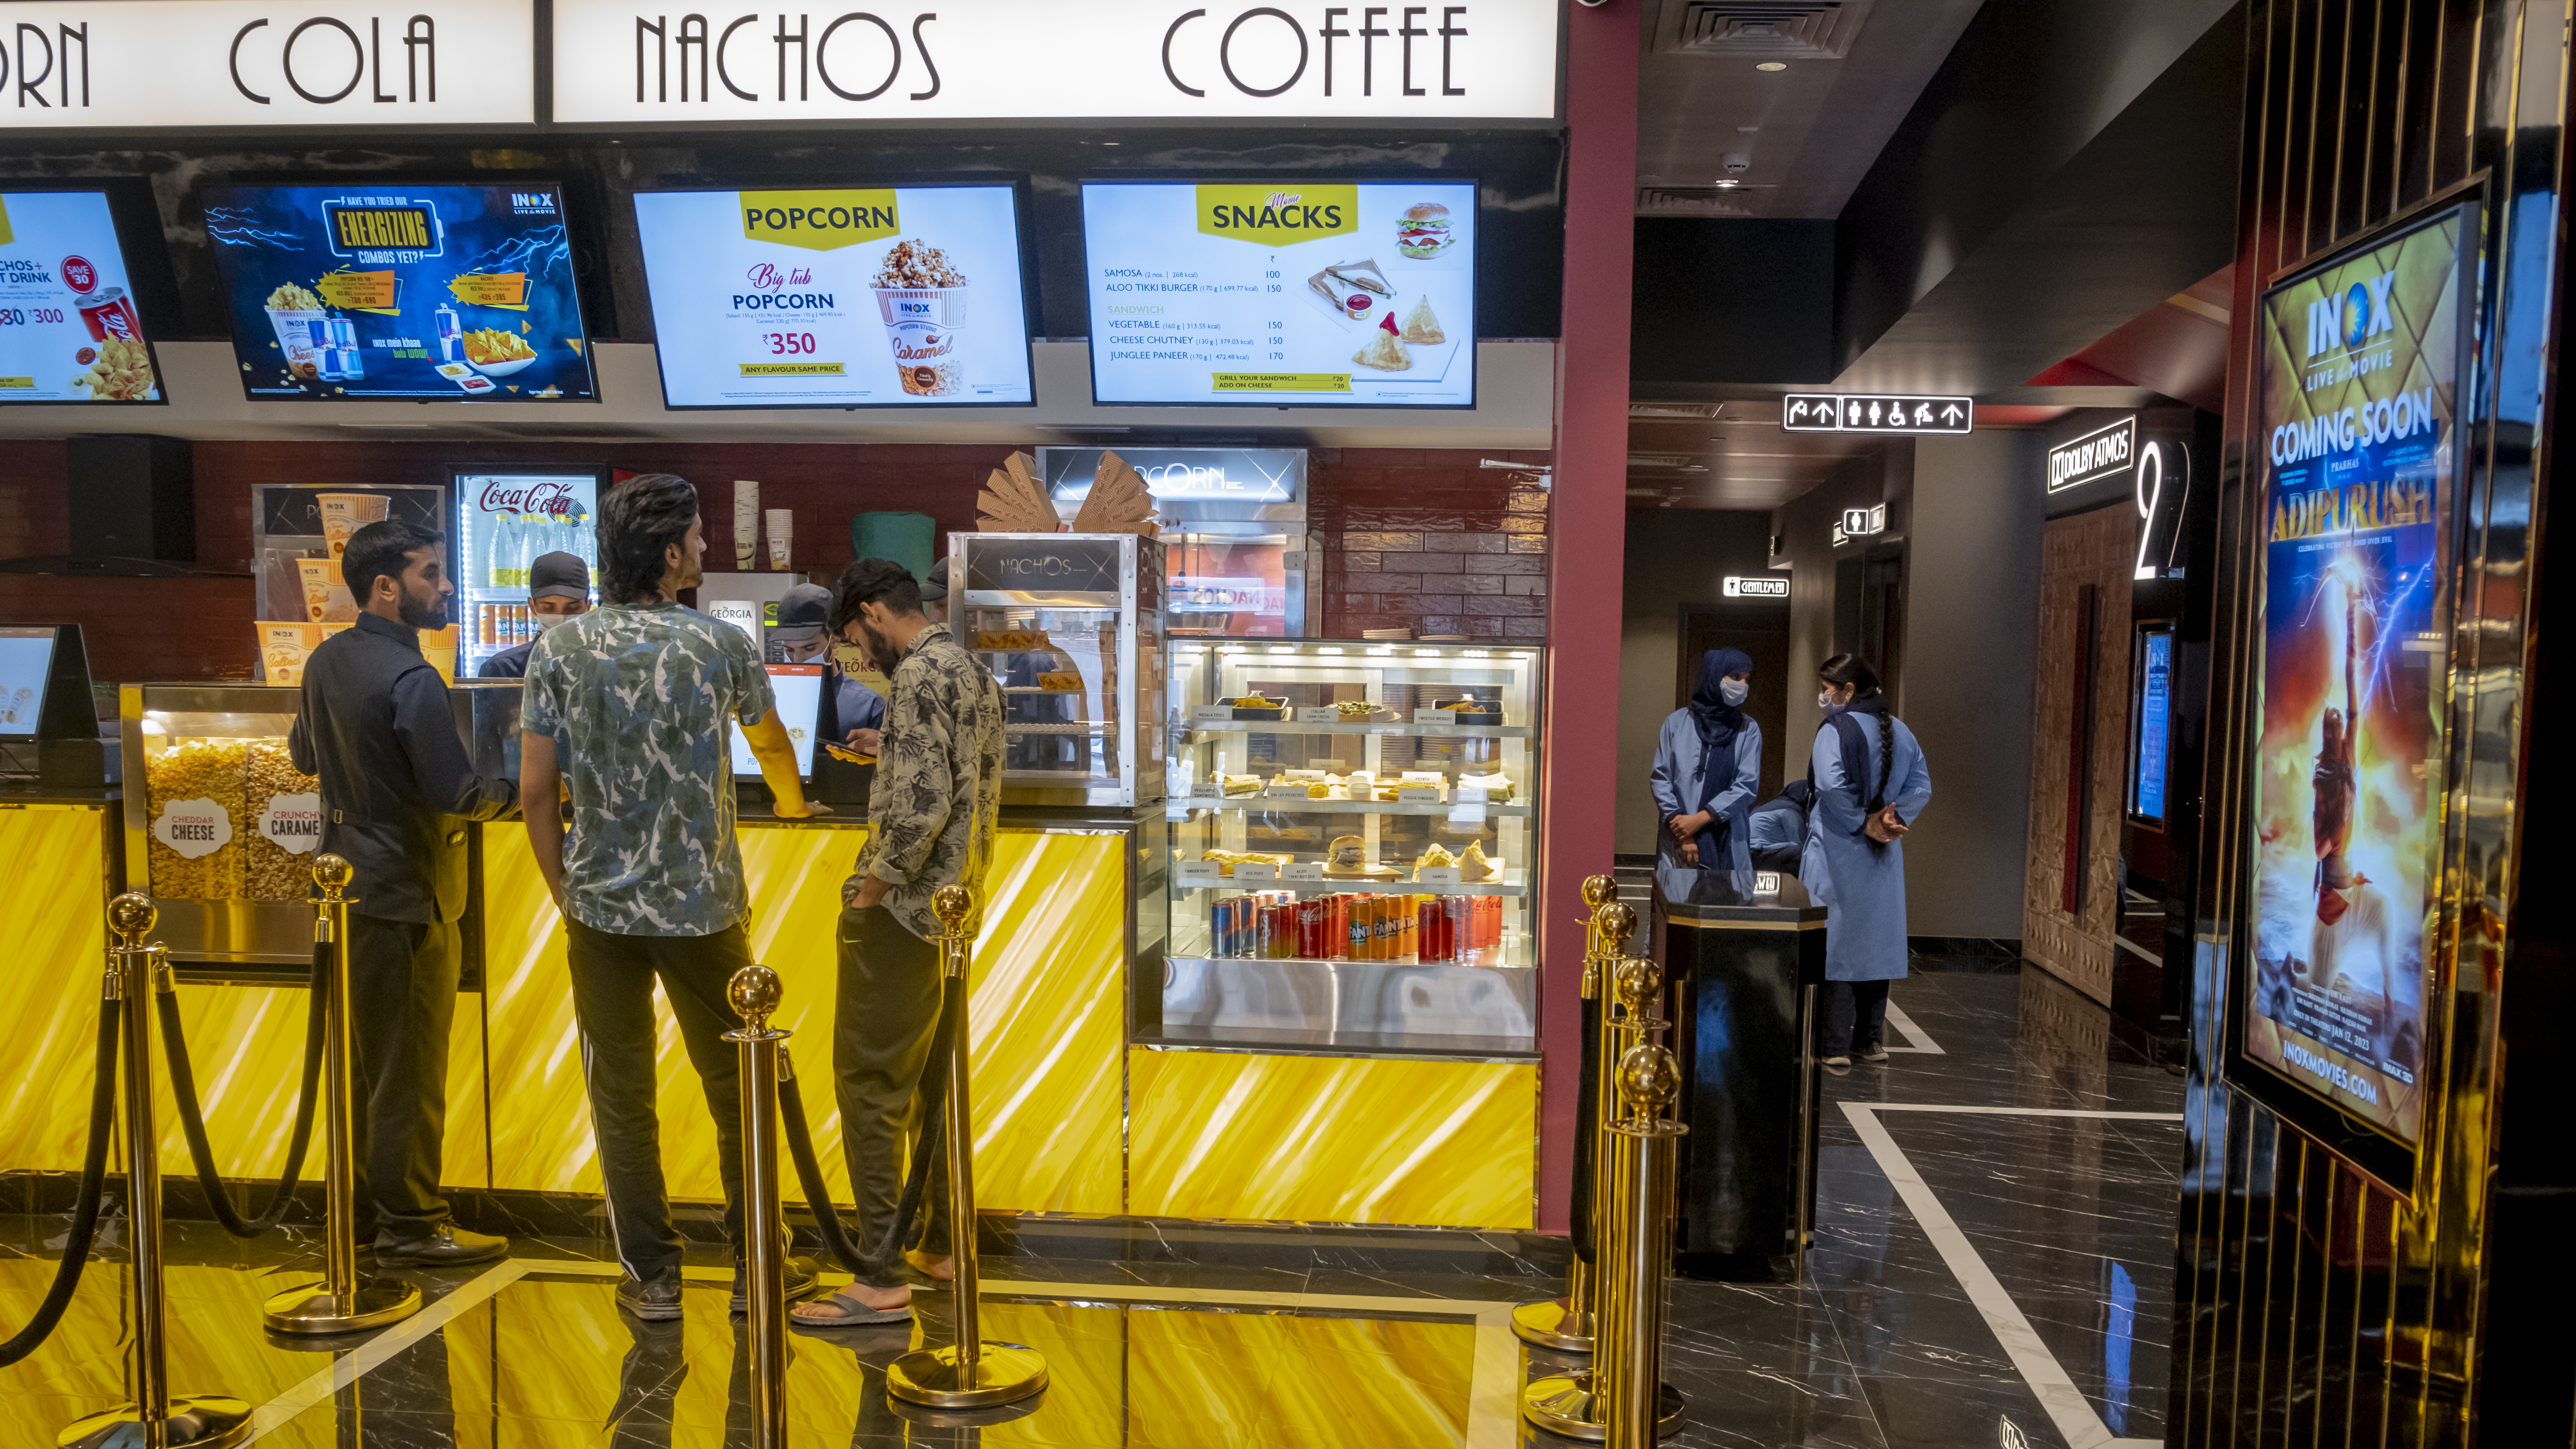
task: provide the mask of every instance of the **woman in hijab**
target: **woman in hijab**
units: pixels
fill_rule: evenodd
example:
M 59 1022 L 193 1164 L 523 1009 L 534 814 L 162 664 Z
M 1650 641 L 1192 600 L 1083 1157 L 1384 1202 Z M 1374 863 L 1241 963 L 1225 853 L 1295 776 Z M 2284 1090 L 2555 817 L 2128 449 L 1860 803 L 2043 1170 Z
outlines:
M 1820 666 L 1818 703 L 1827 713 L 1813 744 L 1810 778 L 1815 786 L 1800 876 L 1813 895 L 1827 907 L 1827 1002 L 1822 1053 L 1827 1068 L 1848 1068 L 1854 1055 L 1873 1064 L 1887 1059 L 1882 1037 L 1889 982 L 1906 976 L 1908 956 L 1902 837 L 1932 797 L 1926 760 L 1911 731 L 1893 716 L 1873 669 L 1855 654 L 1837 654 Z
M 1749 693 L 1750 659 L 1741 649 L 1723 648 L 1706 652 L 1689 705 L 1672 713 L 1663 724 L 1650 781 L 1660 816 L 1658 878 L 1674 880 L 1666 895 L 1687 894 L 1687 873 L 1696 870 L 1751 870 L 1751 834 L 1746 815 L 1757 794 L 1762 745 L 1760 726 L 1741 709 Z

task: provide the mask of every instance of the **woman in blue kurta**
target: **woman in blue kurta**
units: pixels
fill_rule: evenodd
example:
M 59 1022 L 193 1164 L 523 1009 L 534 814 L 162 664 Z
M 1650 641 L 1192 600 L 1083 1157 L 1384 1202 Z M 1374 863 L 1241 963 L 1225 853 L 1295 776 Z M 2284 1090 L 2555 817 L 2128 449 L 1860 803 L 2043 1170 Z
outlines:
M 1910 730 L 1893 716 L 1873 669 L 1855 654 L 1837 654 L 1821 666 L 1819 703 L 1828 713 L 1813 742 L 1811 775 L 1815 788 L 1800 877 L 1827 908 L 1827 1004 L 1821 1049 L 1827 1067 L 1848 1067 L 1853 1055 L 1870 1062 L 1884 1061 L 1883 1024 L 1889 982 L 1907 975 L 1907 932 L 1902 837 L 1932 796 L 1925 757 Z
M 1705 653 L 1690 703 L 1672 713 L 1663 724 L 1650 780 L 1659 818 L 1657 876 L 1668 898 L 1689 894 L 1690 874 L 1697 870 L 1751 870 L 1748 812 L 1757 795 L 1761 755 L 1761 728 L 1740 707 L 1749 695 L 1750 659 L 1741 649 L 1721 648 Z

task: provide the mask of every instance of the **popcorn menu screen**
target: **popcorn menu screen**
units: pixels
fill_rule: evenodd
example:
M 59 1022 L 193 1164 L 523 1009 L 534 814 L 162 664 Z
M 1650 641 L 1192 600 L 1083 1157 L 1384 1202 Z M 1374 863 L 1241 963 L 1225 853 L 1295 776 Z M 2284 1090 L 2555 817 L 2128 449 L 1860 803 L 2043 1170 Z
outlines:
M 133 302 L 106 196 L 96 192 L 0 193 L 0 402 L 161 402 L 163 397 Z
M 635 202 L 666 402 L 672 408 L 1026 405 L 1034 402 L 1014 192 L 1007 185 L 908 188 L 638 193 Z
M 223 275 L 245 391 L 251 399 L 589 400 L 597 397 L 559 190 L 541 182 L 511 186 L 217 186 L 207 191 L 207 232 Z
M 1473 407 L 1476 186 L 1471 182 L 1208 184 L 1085 183 L 1083 197 L 1094 396 L 1099 403 Z

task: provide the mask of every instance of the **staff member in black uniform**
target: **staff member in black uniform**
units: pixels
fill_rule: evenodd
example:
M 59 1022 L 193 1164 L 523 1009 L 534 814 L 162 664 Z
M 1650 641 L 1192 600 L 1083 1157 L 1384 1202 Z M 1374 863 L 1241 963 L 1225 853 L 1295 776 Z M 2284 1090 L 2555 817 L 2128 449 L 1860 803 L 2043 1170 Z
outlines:
M 421 652 L 416 631 L 445 627 L 453 585 L 444 574 L 442 536 L 401 521 L 370 523 L 352 535 L 343 560 L 344 579 L 363 609 L 353 627 L 327 638 L 310 656 L 289 744 L 296 768 L 319 777 L 324 819 L 319 848 L 348 858 L 354 869 L 349 935 L 349 1030 L 355 1064 L 353 1127 L 359 1240 L 372 1234 L 378 1263 L 468 1264 L 501 1256 L 508 1240 L 457 1228 L 439 1194 L 450 1029 L 461 971 L 460 917 L 467 903 L 465 821 L 498 819 L 517 803 L 514 781 L 478 774 L 456 730 L 445 683 Z
M 833 656 L 836 642 L 827 629 L 832 600 L 831 590 L 816 584 L 797 584 L 785 592 L 777 607 L 776 624 L 771 631 L 773 663 L 818 664 L 829 670 L 834 687 L 825 694 L 816 738 L 837 743 L 865 756 L 877 756 L 886 706 L 882 696 L 841 671 Z
M 591 605 L 590 570 L 579 556 L 558 550 L 540 556 L 531 563 L 529 609 L 542 638 L 544 632 L 588 611 Z M 503 650 L 484 661 L 476 673 L 483 678 L 524 678 L 536 640 L 532 639 Z

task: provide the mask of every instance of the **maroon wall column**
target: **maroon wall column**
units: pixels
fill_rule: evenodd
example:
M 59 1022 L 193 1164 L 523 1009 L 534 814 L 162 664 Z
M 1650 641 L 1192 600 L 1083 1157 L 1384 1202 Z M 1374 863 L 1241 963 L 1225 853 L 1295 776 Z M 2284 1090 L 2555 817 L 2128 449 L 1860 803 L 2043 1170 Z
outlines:
M 1541 1036 L 1543 1050 L 1539 1220 L 1543 1230 L 1565 1231 L 1579 1060 L 1579 985 L 1584 913 L 1579 887 L 1585 876 L 1611 870 L 1618 791 L 1631 785 L 1617 777 L 1617 714 L 1624 544 L 1640 0 L 1611 0 L 1600 7 L 1570 7 L 1566 104 L 1569 138 L 1563 301 L 1557 368 L 1549 593 L 1546 776 L 1542 795 Z

